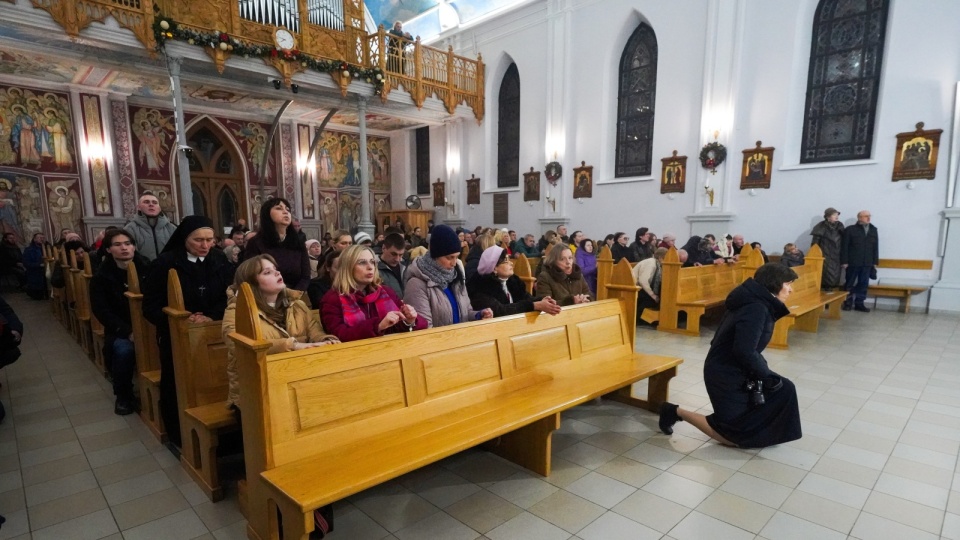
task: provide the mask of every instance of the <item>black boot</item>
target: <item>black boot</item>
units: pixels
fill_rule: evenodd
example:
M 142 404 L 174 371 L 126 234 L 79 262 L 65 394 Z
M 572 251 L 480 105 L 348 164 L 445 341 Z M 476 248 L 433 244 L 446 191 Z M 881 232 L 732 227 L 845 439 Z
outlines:
M 683 419 L 678 414 L 678 410 L 679 406 L 668 402 L 665 402 L 661 404 L 659 412 L 659 429 L 665 434 L 669 435 L 673 434 L 673 425 Z

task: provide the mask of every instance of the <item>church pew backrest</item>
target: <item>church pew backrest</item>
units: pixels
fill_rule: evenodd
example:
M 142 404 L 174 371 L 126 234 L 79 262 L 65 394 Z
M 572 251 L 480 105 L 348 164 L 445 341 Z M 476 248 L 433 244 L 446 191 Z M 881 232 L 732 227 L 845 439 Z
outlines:
M 536 276 L 533 275 L 533 267 L 530 261 L 525 255 L 521 253 L 513 260 L 514 266 L 514 272 L 520 279 L 523 282 L 528 293 L 533 294 L 536 281 Z

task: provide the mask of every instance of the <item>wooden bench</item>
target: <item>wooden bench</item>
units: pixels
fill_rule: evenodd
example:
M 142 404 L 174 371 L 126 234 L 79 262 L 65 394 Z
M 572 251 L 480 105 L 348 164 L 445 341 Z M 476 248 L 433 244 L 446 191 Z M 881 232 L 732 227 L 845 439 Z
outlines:
M 617 267 L 608 300 L 567 307 L 557 316 L 529 313 L 267 356 L 269 342 L 263 340 L 251 289 L 243 284 L 237 306 L 237 331 L 229 336 L 235 340 L 240 373 L 248 505 L 248 538 L 277 539 L 278 513 L 282 515 L 283 539 L 305 540 L 314 526 L 312 512 L 320 507 L 487 441 L 489 450 L 542 475 L 550 475 L 552 432 L 559 427 L 561 412 L 603 395 L 652 410 L 667 399 L 668 385 L 682 359 L 634 353 L 636 287 L 630 284 L 629 267 Z M 648 402 L 631 396 L 631 384 L 649 378 Z
M 79 343 L 86 354 L 93 360 L 93 350 L 90 300 L 88 286 L 89 280 L 84 278 L 84 271 L 78 263 L 84 262 L 86 267 L 90 266 L 89 258 L 86 252 L 78 258 L 75 252 L 70 252 L 70 258 L 71 266 L 69 278 L 72 282 L 75 299 L 75 313 L 78 325 Z
M 875 284 L 868 285 L 868 294 L 873 296 L 875 300 L 874 307 L 875 309 L 879 297 L 899 298 L 899 311 L 903 313 L 910 313 L 910 298 L 916 294 L 920 294 L 929 290 L 930 284 L 910 283 L 897 283 L 897 278 L 887 278 L 883 277 Z M 879 259 L 878 269 L 933 270 L 933 260 L 895 259 Z
M 513 260 L 514 266 L 514 272 L 524 284 L 528 293 L 532 295 L 534 292 L 536 281 L 536 276 L 533 275 L 533 267 L 529 259 L 525 255 L 521 253 Z M 539 258 L 537 260 L 539 263 Z
M 737 263 L 682 268 L 676 248 L 670 248 L 663 261 L 660 301 L 660 308 L 655 319 L 659 321 L 657 330 L 695 336 L 700 336 L 700 319 L 708 309 L 722 306 L 728 294 L 745 279 L 751 276 L 763 263 L 761 254 L 745 247 Z M 682 311 L 686 313 L 686 328 L 679 328 L 679 314 Z
M 64 291 L 62 287 L 53 287 L 47 278 L 47 284 L 50 291 L 50 299 L 51 311 L 56 319 L 64 325 L 65 319 L 63 308 L 64 298 Z M 59 251 L 57 247 L 44 244 L 43 248 L 45 268 L 45 277 L 51 275 L 55 266 L 59 264 Z
M 70 258 L 65 247 L 60 253 L 59 265 L 64 283 L 64 292 L 63 296 L 65 320 L 64 324 L 76 341 L 80 342 L 79 325 L 76 315 L 76 298 L 71 269 Z
M 139 390 L 140 406 L 140 416 L 151 432 L 162 443 L 166 442 L 167 438 L 159 408 L 160 394 L 159 388 L 160 380 L 160 363 L 156 327 L 143 316 L 143 296 L 135 265 L 130 264 L 127 269 L 127 291 L 125 295 L 129 303 L 138 374 L 136 383 Z
M 776 322 L 772 338 L 768 346 L 772 348 L 787 349 L 788 331 L 792 328 L 806 332 L 817 332 L 820 318 L 841 319 L 841 305 L 848 295 L 846 291 L 834 291 L 826 292 L 821 290 L 822 269 L 824 258 L 818 245 L 814 245 L 806 255 L 804 265 L 791 268 L 799 277 L 792 284 L 793 292 L 785 303 L 791 312 Z
M 186 310 L 179 279 L 175 268 L 168 273 L 168 305 L 163 310 L 168 316 L 181 429 L 181 462 L 189 474 L 209 498 L 215 502 L 223 498 L 217 467 L 217 450 L 221 434 L 239 429 L 235 414 L 228 406 L 227 351 L 222 335 L 222 320 L 194 324 L 187 319 L 192 314 Z
M 82 257 L 83 267 L 79 275 L 80 280 L 79 295 L 83 302 L 85 314 L 87 321 L 90 343 L 90 348 L 88 354 L 100 373 L 106 376 L 107 372 L 103 350 L 105 339 L 104 328 L 93 313 L 90 296 L 90 284 L 93 276 L 91 263 L 89 254 L 85 252 Z

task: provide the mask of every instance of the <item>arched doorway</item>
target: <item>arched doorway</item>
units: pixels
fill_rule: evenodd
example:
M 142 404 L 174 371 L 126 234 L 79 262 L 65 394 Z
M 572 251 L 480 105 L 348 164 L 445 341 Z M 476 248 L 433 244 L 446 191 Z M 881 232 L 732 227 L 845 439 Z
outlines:
M 203 120 L 188 131 L 188 144 L 193 150 L 188 156 L 191 180 L 194 214 L 209 217 L 213 222 L 218 235 L 225 235 L 225 230 L 235 224 L 237 219 L 246 219 L 247 209 L 242 168 L 243 162 L 233 147 L 226 142 L 222 133 L 209 120 Z

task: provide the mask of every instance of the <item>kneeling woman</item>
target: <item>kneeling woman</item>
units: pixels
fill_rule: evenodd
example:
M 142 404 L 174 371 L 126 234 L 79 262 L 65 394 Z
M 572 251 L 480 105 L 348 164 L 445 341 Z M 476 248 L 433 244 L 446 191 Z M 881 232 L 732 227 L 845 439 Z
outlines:
M 333 280 L 333 286 L 322 298 L 320 304 L 321 319 L 325 328 L 344 342 L 376 337 L 385 334 L 425 329 L 428 325 L 425 318 L 418 315 L 413 306 L 404 304 L 392 289 L 383 285 L 378 270 L 377 259 L 370 246 L 354 245 L 345 249 L 340 256 L 340 263 Z
M 793 270 L 777 263 L 769 263 L 760 267 L 753 276 L 729 293 L 725 303 L 727 311 L 712 341 L 704 366 L 704 381 L 714 412 L 708 417 L 664 402 L 660 409 L 659 427 L 665 434 L 672 434 L 674 423 L 684 420 L 722 444 L 744 448 L 760 448 L 796 440 L 802 436 L 796 389 L 792 382 L 771 371 L 761 353 L 771 338 L 775 322 L 790 312 L 784 303 L 792 292 L 791 283 L 798 278 Z
M 477 274 L 468 280 L 467 288 L 471 302 L 475 309 L 491 308 L 495 317 L 534 311 L 545 312 L 551 315 L 557 315 L 562 309 L 551 297 L 535 297 L 529 294 L 520 278 L 515 275 L 513 263 L 508 257 L 508 252 L 499 246 L 491 246 L 484 250 L 480 258 Z

